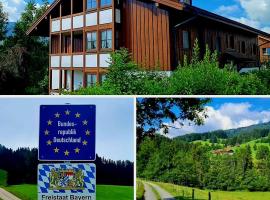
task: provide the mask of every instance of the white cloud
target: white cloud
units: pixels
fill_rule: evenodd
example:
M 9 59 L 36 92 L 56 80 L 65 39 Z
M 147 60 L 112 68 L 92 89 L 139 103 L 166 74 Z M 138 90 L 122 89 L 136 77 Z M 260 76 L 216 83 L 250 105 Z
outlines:
M 268 0 L 238 0 L 241 6 L 246 12 L 249 18 L 253 20 L 266 21 L 270 21 L 270 11 L 269 13 L 270 7 L 270 1 Z
M 238 5 L 225 6 L 223 5 L 221 6 L 217 9 L 216 10 L 215 12 L 219 14 L 225 15 L 229 15 L 239 10 L 239 9 Z
M 4 11 L 8 13 L 9 21 L 10 22 L 16 22 L 20 17 L 20 16 L 24 9 L 26 4 L 25 0 L 2 0 L 3 6 Z
M 213 107 L 208 106 L 207 109 L 208 118 L 205 120 L 205 124 L 203 126 L 199 126 L 193 125 L 189 126 L 190 121 L 185 121 L 183 127 L 180 126 L 179 122 L 175 122 L 174 124 L 169 124 L 172 126 L 179 128 L 179 129 L 170 128 L 169 132 L 168 137 L 174 137 L 185 134 L 192 133 L 201 133 L 209 131 L 218 130 L 224 130 L 231 129 L 248 126 L 261 123 L 270 122 L 270 110 L 258 111 L 252 109 L 252 105 L 248 103 L 225 103 L 217 109 Z

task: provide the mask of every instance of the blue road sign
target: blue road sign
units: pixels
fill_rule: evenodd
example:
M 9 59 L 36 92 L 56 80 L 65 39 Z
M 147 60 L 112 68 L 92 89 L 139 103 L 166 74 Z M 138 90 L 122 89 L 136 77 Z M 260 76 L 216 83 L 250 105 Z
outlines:
M 38 167 L 38 200 L 52 200 L 56 199 L 69 200 L 96 200 L 96 168 L 94 164 L 40 164 Z
M 95 150 L 95 143 L 96 109 L 95 105 L 40 105 L 40 119 L 39 142 L 39 160 L 48 161 L 88 161 L 95 160 L 96 153 Z

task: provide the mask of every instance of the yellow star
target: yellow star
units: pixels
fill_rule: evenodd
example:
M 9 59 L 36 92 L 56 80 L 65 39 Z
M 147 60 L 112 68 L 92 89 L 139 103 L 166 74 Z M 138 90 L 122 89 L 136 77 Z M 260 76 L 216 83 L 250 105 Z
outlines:
M 88 130 L 85 131 L 86 135 L 90 135 L 90 131 Z
M 67 109 L 65 112 L 66 115 L 69 115 L 70 113 L 71 112 Z
M 87 125 L 88 123 L 87 119 L 86 121 L 85 119 L 82 123 L 84 124 L 82 125 Z
M 68 156 L 69 155 L 69 151 L 67 150 L 64 152 L 65 156 Z
M 46 129 L 44 132 L 45 135 L 49 135 L 50 132 Z
M 47 142 L 47 145 L 51 145 L 52 143 L 51 139 L 50 141 L 49 139 Z
M 75 153 L 79 153 L 80 151 L 81 150 L 77 147 L 75 150 L 74 148 L 75 152 Z
M 87 145 L 88 142 L 85 140 L 83 141 L 83 145 Z
M 55 153 L 58 153 L 59 151 L 60 150 L 56 147 L 54 150 Z
M 60 114 L 58 112 L 54 114 L 55 116 L 55 118 L 59 118 L 60 116 Z
M 48 125 L 52 125 L 52 121 L 50 120 L 48 121 L 47 122 Z
M 75 115 L 77 119 L 78 118 L 79 118 L 81 114 L 77 112 Z

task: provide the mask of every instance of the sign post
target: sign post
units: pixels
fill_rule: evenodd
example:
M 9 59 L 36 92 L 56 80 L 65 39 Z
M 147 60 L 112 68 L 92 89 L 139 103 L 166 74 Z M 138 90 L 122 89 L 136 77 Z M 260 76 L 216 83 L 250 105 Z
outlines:
M 96 134 L 96 109 L 95 105 L 40 105 L 40 119 L 39 142 L 39 161 L 64 161 L 68 162 L 73 161 L 94 161 L 96 158 L 95 142 Z M 64 163 L 62 164 L 40 164 L 38 167 L 38 200 L 52 200 L 56 199 L 71 200 L 96 200 L 96 169 L 94 164 L 78 164 Z

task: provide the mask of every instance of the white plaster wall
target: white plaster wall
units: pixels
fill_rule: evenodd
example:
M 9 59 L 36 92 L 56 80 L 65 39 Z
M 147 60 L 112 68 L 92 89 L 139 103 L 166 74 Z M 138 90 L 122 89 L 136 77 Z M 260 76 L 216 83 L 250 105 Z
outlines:
M 99 14 L 99 24 L 113 23 L 112 22 L 112 9 L 108 9 L 106 10 L 100 11 Z
M 100 58 L 100 67 L 109 67 L 109 63 L 108 63 L 110 60 L 110 54 L 102 54 L 98 55 L 100 56 L 99 60 Z
M 51 67 L 60 67 L 60 56 L 51 56 Z
M 79 88 L 83 86 L 83 73 L 84 72 L 80 71 L 75 70 L 74 73 L 74 90 L 78 90 Z
M 73 58 L 73 67 L 83 67 L 83 55 L 74 55 Z
M 62 56 L 61 59 L 61 63 L 62 67 L 71 67 L 71 56 Z
M 88 54 L 90 55 L 86 55 L 86 67 L 97 67 L 97 54 Z
M 121 13 L 119 9 L 116 9 L 115 12 L 115 19 L 116 23 L 121 23 Z
M 97 25 L 97 12 L 92 13 L 86 14 L 86 26 L 92 26 Z
M 73 17 L 73 28 L 76 29 L 74 28 L 79 28 L 83 27 L 84 22 L 83 15 L 81 15 Z
M 52 23 L 51 30 L 52 28 L 51 32 L 56 32 L 60 31 L 60 20 L 53 20 Z
M 71 18 L 66 18 L 62 19 L 62 30 L 70 30 L 71 28 Z
M 59 89 L 59 82 L 60 84 L 59 79 L 59 74 L 60 70 L 52 70 L 52 81 L 51 79 L 52 83 L 52 89 Z

